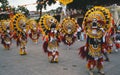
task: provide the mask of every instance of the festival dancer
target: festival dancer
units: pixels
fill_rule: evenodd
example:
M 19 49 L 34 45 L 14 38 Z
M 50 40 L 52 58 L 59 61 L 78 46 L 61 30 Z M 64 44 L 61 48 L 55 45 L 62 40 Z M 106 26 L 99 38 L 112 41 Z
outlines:
M 38 42 L 38 40 L 40 36 L 40 32 L 39 27 L 37 23 L 34 19 L 29 19 L 27 23 L 29 27 L 29 36 L 32 40 L 34 42 L 37 44 Z
M 94 72 L 93 72 L 96 66 L 97 70 L 98 68 L 98 73 L 101 73 L 99 74 L 103 75 L 105 74 L 103 70 L 103 68 L 104 56 L 108 56 L 106 55 L 107 49 L 105 43 L 103 42 L 103 38 L 104 34 L 108 31 L 111 25 L 110 22 L 111 24 L 111 19 L 109 10 L 103 7 L 99 6 L 96 6 L 91 9 L 89 10 L 88 11 L 85 15 L 83 22 L 83 28 L 85 31 L 87 35 L 87 40 L 85 46 L 84 46 L 80 48 L 80 53 L 79 51 L 80 56 L 84 59 L 85 57 L 87 60 L 87 67 L 89 71 L 89 73 L 90 75 L 94 75 Z
M 10 20 L 2 20 L 1 23 L 1 31 L 2 29 L 1 34 L 1 42 L 3 45 L 5 49 L 9 50 L 12 43 L 12 32 L 10 26 Z
M 20 47 L 19 52 L 20 55 L 26 55 L 27 54 L 26 49 L 27 51 L 26 47 L 27 43 L 28 31 L 29 29 L 27 25 L 26 24 L 27 20 L 26 22 L 26 18 L 23 14 L 19 13 L 15 15 L 14 16 L 12 20 L 12 25 L 14 33 L 14 39 L 16 40 L 17 46 L 19 46 Z
M 78 25 L 75 19 L 73 18 L 67 17 L 69 18 L 64 18 L 64 19 L 61 24 L 61 31 L 60 31 L 62 35 L 62 39 L 63 43 L 67 45 L 68 46 L 70 46 L 75 42 L 77 30 L 79 26 Z
M 17 42 L 17 46 L 21 47 L 20 48 L 19 54 L 22 55 L 26 55 L 27 54 L 26 50 L 28 49 L 26 48 L 27 42 L 27 34 L 25 32 L 21 32 L 20 34 L 19 32 L 19 35 L 16 41 Z
M 43 36 L 43 40 L 45 40 L 44 44 L 43 45 L 44 52 L 48 54 L 48 58 L 51 63 L 58 63 L 58 57 L 59 55 L 58 48 L 60 40 L 59 31 L 59 26 L 57 20 L 53 17 L 49 15 L 45 15 L 41 17 L 40 21 L 40 25 Z

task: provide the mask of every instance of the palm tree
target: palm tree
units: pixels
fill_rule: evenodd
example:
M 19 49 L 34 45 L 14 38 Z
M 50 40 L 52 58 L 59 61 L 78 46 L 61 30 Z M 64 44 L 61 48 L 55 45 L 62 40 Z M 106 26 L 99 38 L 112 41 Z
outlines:
M 37 5 L 36 7 L 38 12 L 39 10 L 40 12 L 40 18 L 42 14 L 42 8 L 46 6 L 46 3 L 42 0 L 38 0 L 36 1 Z
M 40 12 L 40 18 L 42 15 L 42 10 L 43 8 L 46 9 L 46 6 L 49 5 L 49 6 L 56 3 L 56 1 L 54 0 L 37 0 L 36 2 L 38 3 L 36 7 L 38 12 L 39 10 Z

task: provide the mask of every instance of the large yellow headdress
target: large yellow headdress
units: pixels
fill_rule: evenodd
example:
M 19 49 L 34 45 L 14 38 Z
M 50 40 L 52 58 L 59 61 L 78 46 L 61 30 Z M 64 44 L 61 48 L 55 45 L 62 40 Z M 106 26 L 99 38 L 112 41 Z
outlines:
M 9 20 L 1 20 L 0 25 L 1 23 L 1 27 L 0 28 L 1 32 L 7 32 L 5 31 L 9 29 L 10 30 L 11 30 L 10 23 L 11 25 L 11 21 Z
M 63 22 L 62 20 L 61 29 L 62 33 L 69 34 L 73 34 L 77 31 L 78 25 L 75 19 L 73 18 L 67 17 L 69 18 L 64 18 Z
M 38 26 L 37 22 L 33 19 L 29 19 L 27 22 L 27 24 L 30 30 L 31 29 L 35 30 L 39 27 Z
M 111 20 L 112 20 L 110 11 L 106 8 L 101 6 L 96 6 L 92 8 L 93 9 L 88 10 L 86 14 L 85 15 L 83 22 L 83 24 L 82 24 L 85 31 L 88 36 L 92 38 L 100 38 L 104 35 L 102 30 L 104 30 L 104 32 L 108 31 L 109 27 L 110 29 L 111 24 Z M 93 27 L 96 27 L 93 25 L 96 25 L 97 29 L 97 34 L 94 34 L 93 28 L 94 29 Z M 94 24 L 95 23 L 97 24 Z
M 23 32 L 24 28 L 25 30 L 27 26 L 26 25 L 26 17 L 21 13 L 19 13 L 15 15 L 14 16 L 12 20 L 12 27 L 14 31 L 19 32 L 17 33 Z
M 55 28 L 57 31 L 59 28 L 59 24 L 57 20 L 53 17 L 49 15 L 45 15 L 41 17 L 40 22 L 39 22 L 42 33 L 42 34 L 46 34 L 50 29 L 51 31 L 51 27 L 54 22 Z

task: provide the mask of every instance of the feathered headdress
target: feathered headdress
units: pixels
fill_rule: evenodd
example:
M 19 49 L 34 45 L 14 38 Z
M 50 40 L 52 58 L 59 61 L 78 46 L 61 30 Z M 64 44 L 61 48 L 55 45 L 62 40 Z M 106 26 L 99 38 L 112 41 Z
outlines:
M 49 15 L 45 14 L 47 15 L 42 16 L 39 23 L 40 25 L 41 31 L 43 35 L 49 35 L 47 34 L 51 29 L 51 27 L 54 27 L 56 31 L 57 30 L 59 29 L 59 24 L 57 20 L 53 17 Z
M 11 22 L 10 20 L 1 20 L 1 27 L 0 28 L 1 32 L 6 32 L 7 30 L 11 30 L 11 24 L 10 26 Z
M 105 33 L 106 32 L 109 30 L 109 29 L 111 25 L 112 19 L 110 11 L 106 8 L 101 6 L 96 6 L 92 8 L 93 9 L 88 10 L 86 14 L 85 15 L 82 26 L 86 33 L 88 35 L 93 38 L 101 38 L 103 35 L 103 29 Z M 98 33 L 94 35 L 92 32 L 92 28 L 90 28 L 94 25 L 96 25 L 98 29 L 97 32 Z
M 15 15 L 14 16 L 12 20 L 12 28 L 15 32 L 20 33 L 24 31 L 25 29 L 27 32 L 28 29 L 27 28 L 26 21 L 27 23 L 26 17 L 21 13 L 19 13 Z
M 75 19 L 74 18 L 66 17 L 68 18 L 64 18 L 61 25 L 61 29 L 62 33 L 67 34 L 73 34 L 77 31 L 78 25 Z
M 33 30 L 37 30 L 38 26 L 37 22 L 33 19 L 29 19 L 27 22 L 28 27 Z

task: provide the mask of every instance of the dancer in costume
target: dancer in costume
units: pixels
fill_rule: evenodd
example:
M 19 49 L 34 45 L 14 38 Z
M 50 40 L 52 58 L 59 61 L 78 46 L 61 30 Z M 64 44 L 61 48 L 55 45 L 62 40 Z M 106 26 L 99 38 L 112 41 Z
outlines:
M 3 44 L 4 48 L 9 50 L 12 43 L 12 33 L 10 25 L 10 20 L 2 20 L 1 23 L 1 43 Z
M 107 49 L 105 43 L 103 41 L 103 37 L 105 33 L 106 32 L 108 31 L 111 25 L 110 22 L 111 24 L 111 19 L 109 10 L 103 7 L 100 6 L 96 6 L 91 9 L 89 10 L 88 11 L 85 16 L 83 22 L 83 28 L 85 31 L 87 35 L 87 40 L 85 46 L 84 46 L 80 48 L 80 53 L 79 51 L 80 56 L 84 59 L 85 57 L 87 60 L 87 67 L 89 71 L 89 73 L 90 75 L 94 75 L 94 72 L 93 71 L 96 66 L 98 70 L 98 73 L 101 73 L 99 74 L 104 75 L 105 74 L 103 70 L 103 64 L 104 60 L 103 58 L 105 55 L 107 59 Z
M 58 46 L 60 39 L 59 34 L 59 30 L 58 32 L 59 28 L 58 21 L 53 17 L 49 15 L 45 15 L 41 17 L 40 21 L 40 25 L 43 36 L 43 37 L 45 41 L 43 45 L 44 52 L 48 54 L 48 58 L 51 63 L 58 63 L 58 58 L 59 54 L 58 49 L 59 44 Z
M 20 48 L 20 50 L 19 54 L 22 55 L 26 55 L 27 54 L 26 50 L 28 49 L 26 48 L 27 42 L 27 36 L 26 32 L 20 32 L 22 33 L 17 33 L 19 34 L 17 40 L 17 46 L 21 47 Z
M 29 27 L 30 32 L 29 30 L 29 36 L 32 40 L 34 42 L 37 44 L 38 42 L 38 40 L 40 36 L 40 30 L 39 30 L 37 22 L 33 19 L 29 19 L 27 23 Z
M 26 55 L 27 53 L 26 52 L 27 48 L 26 50 L 27 39 L 28 31 L 28 26 L 26 24 L 26 18 L 23 14 L 19 13 L 15 15 L 14 16 L 12 20 L 12 25 L 14 33 L 14 38 L 16 41 L 17 42 L 17 46 L 21 47 L 20 48 L 20 50 L 19 54 L 22 55 Z
M 75 33 L 77 33 L 77 31 L 78 25 L 75 19 L 73 18 L 67 17 L 69 18 L 65 18 L 62 22 L 61 26 L 61 30 L 62 34 L 61 32 L 63 38 L 62 39 L 63 43 L 67 45 L 68 46 L 72 45 L 75 41 L 76 37 Z

